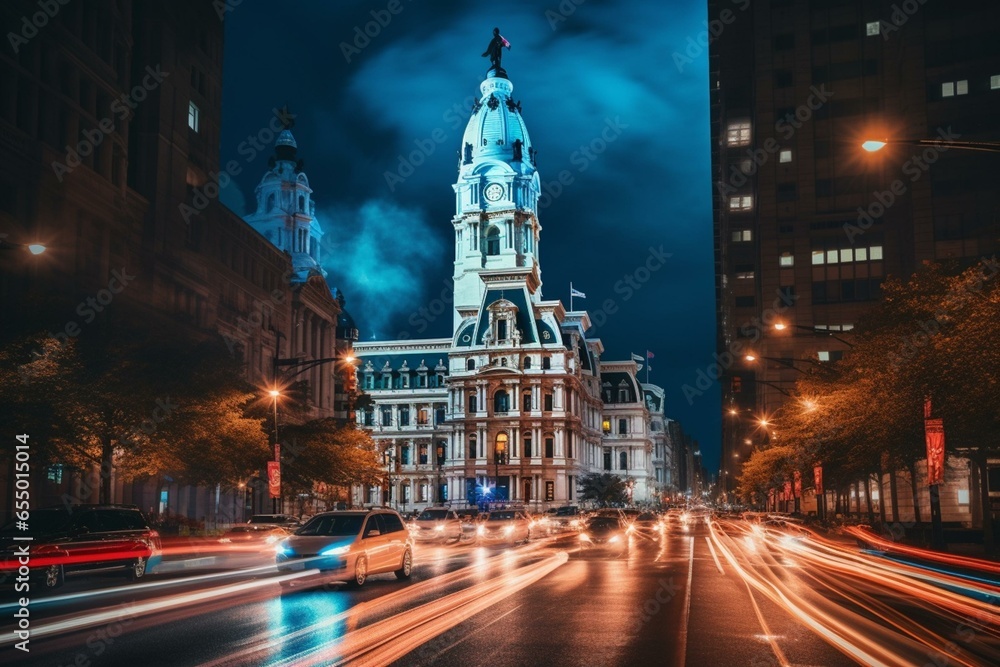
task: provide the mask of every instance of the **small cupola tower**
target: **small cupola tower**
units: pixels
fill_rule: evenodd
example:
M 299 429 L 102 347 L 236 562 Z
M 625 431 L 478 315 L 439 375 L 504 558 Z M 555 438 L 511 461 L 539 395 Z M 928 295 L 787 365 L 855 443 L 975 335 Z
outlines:
M 324 232 L 315 217 L 315 205 L 308 179 L 303 170 L 304 161 L 297 157 L 297 144 L 291 132 L 295 120 L 289 120 L 275 141 L 275 153 L 269 160 L 268 169 L 255 189 L 256 211 L 245 218 L 247 222 L 276 246 L 291 255 L 296 281 L 303 281 L 312 273 L 326 274 L 321 265 L 320 243 Z

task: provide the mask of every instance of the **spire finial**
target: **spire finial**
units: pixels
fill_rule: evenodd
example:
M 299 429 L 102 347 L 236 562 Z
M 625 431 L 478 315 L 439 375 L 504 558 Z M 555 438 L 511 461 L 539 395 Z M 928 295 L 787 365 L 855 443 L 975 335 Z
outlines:
M 502 51 L 505 46 L 509 51 L 511 47 L 511 43 L 501 35 L 499 28 L 494 28 L 493 33 L 493 37 L 482 57 L 489 57 L 491 64 L 491 69 L 488 71 L 488 75 L 506 78 L 506 71 L 501 67 Z

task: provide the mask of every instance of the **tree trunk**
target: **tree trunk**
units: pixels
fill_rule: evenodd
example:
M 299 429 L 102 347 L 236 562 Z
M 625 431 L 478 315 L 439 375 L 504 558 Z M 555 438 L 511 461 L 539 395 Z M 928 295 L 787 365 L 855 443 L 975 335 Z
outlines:
M 864 486 L 865 490 L 867 511 L 869 524 L 874 524 L 875 521 L 871 495 L 871 478 L 869 474 L 866 474 L 864 480 Z
M 879 502 L 880 520 L 883 526 L 885 526 L 887 522 L 886 515 L 886 497 L 884 491 L 883 478 L 884 480 L 884 474 L 881 468 L 877 471 L 877 485 L 879 493 Z
M 100 478 L 100 489 L 99 502 L 102 504 L 108 504 L 112 503 L 112 488 L 113 452 L 112 441 L 110 435 L 105 435 L 102 439 L 102 459 L 99 472 Z
M 921 524 L 921 519 L 917 481 L 917 471 L 915 462 L 911 462 L 909 468 L 914 514 L 914 520 L 915 524 Z
M 995 537 L 993 528 L 992 511 L 991 503 L 989 495 L 988 464 L 988 458 L 986 452 L 978 448 L 974 459 L 979 468 L 980 486 L 979 492 L 982 510 L 983 532 L 983 544 L 988 558 L 991 555 L 995 546 Z
M 892 506 L 892 510 L 893 522 L 899 523 L 900 519 L 898 503 L 898 494 L 896 486 L 896 477 L 894 469 L 891 469 L 889 473 L 890 493 L 890 498 Z

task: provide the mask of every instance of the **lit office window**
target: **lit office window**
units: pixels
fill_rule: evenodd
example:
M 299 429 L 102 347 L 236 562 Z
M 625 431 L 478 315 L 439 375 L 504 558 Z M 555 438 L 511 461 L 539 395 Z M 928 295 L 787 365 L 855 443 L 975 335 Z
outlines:
M 196 132 L 200 132 L 200 110 L 194 102 L 189 102 L 188 121 L 189 128 Z
M 779 152 L 779 163 L 788 163 L 792 162 L 792 152 L 790 149 L 786 149 Z
M 729 210 L 735 212 L 750 211 L 752 208 L 752 196 L 748 195 L 736 196 L 730 198 L 729 205 Z
M 879 20 L 874 22 L 868 22 L 866 25 L 866 36 L 876 36 L 880 34 L 880 24 Z
M 751 124 L 749 120 L 744 121 L 740 121 L 729 123 L 727 130 L 727 144 L 730 146 L 745 146 L 750 144 L 751 140 Z

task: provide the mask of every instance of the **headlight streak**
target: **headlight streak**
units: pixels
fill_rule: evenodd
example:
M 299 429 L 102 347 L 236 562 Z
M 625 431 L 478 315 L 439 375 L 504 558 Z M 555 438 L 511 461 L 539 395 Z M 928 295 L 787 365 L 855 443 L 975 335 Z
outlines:
M 982 663 L 975 656 L 901 611 L 888 605 L 872 596 L 892 596 L 944 620 L 950 619 L 961 626 L 971 617 L 983 619 L 994 628 L 1000 626 L 996 607 L 938 586 L 969 586 L 969 582 L 951 578 L 946 574 L 932 575 L 913 567 L 863 555 L 811 532 L 807 542 L 796 540 L 792 550 L 783 545 L 785 532 L 727 522 L 726 531 L 743 534 L 742 539 L 713 528 L 712 537 L 722 553 L 742 578 L 833 645 L 853 658 L 868 664 L 926 663 L 928 653 L 947 655 L 952 664 L 973 665 Z M 995 656 L 995 649 L 982 640 L 987 637 L 1000 638 L 996 630 L 984 630 L 977 638 L 979 648 Z M 779 563 L 786 558 L 799 563 L 793 574 Z M 851 605 L 862 608 L 871 618 L 851 611 Z M 930 577 L 939 578 L 935 585 L 925 580 Z M 737 568 L 737 557 L 746 563 Z
M 559 552 L 543 561 L 522 567 L 519 571 L 500 576 L 448 595 L 349 633 L 336 646 L 325 646 L 294 657 L 296 667 L 318 665 L 337 665 L 363 659 L 364 664 L 389 664 L 399 659 L 434 637 L 465 621 L 472 616 L 489 608 L 544 577 L 568 561 L 567 552 Z
M 195 592 L 173 595 L 166 598 L 134 604 L 130 609 L 130 614 L 137 617 L 152 613 L 160 613 L 171 609 L 244 593 L 250 590 L 273 586 L 277 581 L 297 579 L 311 573 L 299 572 L 279 577 L 248 581 Z M 118 607 L 108 609 L 48 622 L 44 622 L 39 625 L 32 624 L 32 638 L 40 637 L 79 630 L 111 622 L 120 618 L 122 610 Z M 0 639 L 0 645 L 11 644 L 17 640 L 16 636 Z
M 543 548 L 543 543 L 533 543 L 519 548 L 484 557 L 458 570 L 410 584 L 406 587 L 364 602 L 360 602 L 349 609 L 291 632 L 272 630 L 250 640 L 256 643 L 250 646 L 240 646 L 238 651 L 209 662 L 203 663 L 200 667 L 221 667 L 225 665 L 267 663 L 273 652 L 291 644 L 295 640 L 316 633 L 345 622 L 355 627 L 360 619 L 367 615 L 417 600 L 422 596 L 433 595 L 439 598 L 441 589 L 471 579 L 479 579 L 488 575 L 492 567 L 504 568 L 519 560 L 533 557 L 535 552 Z
M 325 550 L 319 553 L 319 556 L 326 557 L 347 554 L 350 550 L 350 545 L 341 545 L 343 546 L 332 547 Z

